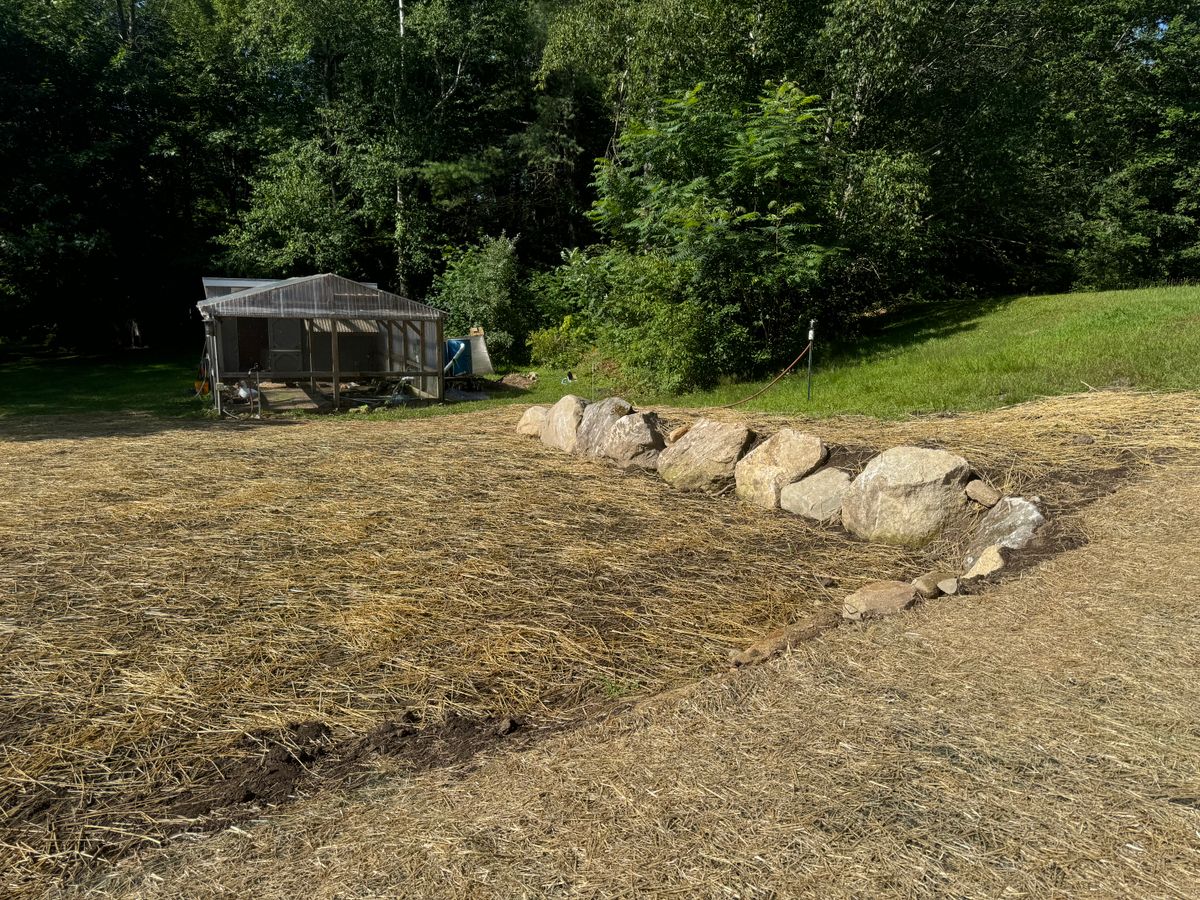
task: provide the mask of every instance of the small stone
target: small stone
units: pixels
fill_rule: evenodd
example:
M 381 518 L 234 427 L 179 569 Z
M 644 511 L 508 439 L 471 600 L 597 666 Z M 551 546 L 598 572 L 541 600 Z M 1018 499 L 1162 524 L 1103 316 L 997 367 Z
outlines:
M 540 437 L 549 409 L 544 406 L 533 406 L 526 410 L 517 427 L 517 433 L 523 436 Z
M 1081 446 L 1087 446 L 1095 444 L 1095 440 L 1092 436 L 1085 434 L 1078 434 L 1073 437 L 1072 442 L 1073 444 Z
M 996 489 L 981 479 L 974 479 L 967 484 L 965 491 L 968 498 L 989 509 L 995 506 L 1001 499 L 1003 495 Z
M 1003 548 L 999 545 L 993 545 L 982 551 L 972 567 L 965 575 L 963 580 L 970 581 L 994 574 L 1004 569 L 1006 564 L 1003 554 Z
M 912 585 L 923 598 L 932 599 L 946 592 L 942 590 L 940 585 L 948 579 L 953 580 L 955 574 L 942 570 L 937 570 L 925 574 L 913 580 Z
M 937 588 L 945 595 L 955 595 L 958 591 L 959 585 L 959 581 L 957 577 L 949 577 L 937 583 Z
M 657 467 L 659 475 L 676 489 L 683 491 L 703 491 L 718 493 L 733 485 L 735 467 L 753 438 L 753 433 L 743 425 L 716 422 L 711 420 L 700 420 L 694 424 L 680 440 L 666 448 L 659 456 Z
M 574 452 L 577 445 L 578 429 L 587 406 L 587 401 L 575 395 L 565 395 L 549 409 L 541 433 L 541 441 L 548 446 L 567 452 Z
M 692 426 L 690 423 L 678 426 L 671 431 L 667 436 L 667 444 L 673 444 L 677 442 L 688 433 Z
M 852 479 L 849 473 L 833 467 L 828 467 L 797 482 L 784 486 L 780 493 L 780 505 L 784 510 L 808 519 L 823 523 L 835 523 L 840 517 L 842 501 L 851 484 Z
M 859 621 L 895 615 L 910 607 L 917 600 L 917 590 L 912 584 L 898 581 L 882 581 L 869 584 L 847 597 L 844 602 L 842 616 L 849 621 Z
M 739 461 L 735 468 L 736 493 L 743 500 L 767 509 L 780 508 L 780 491 L 786 486 L 803 479 L 823 463 L 828 451 L 820 438 L 791 429 L 782 429 L 759 445 Z

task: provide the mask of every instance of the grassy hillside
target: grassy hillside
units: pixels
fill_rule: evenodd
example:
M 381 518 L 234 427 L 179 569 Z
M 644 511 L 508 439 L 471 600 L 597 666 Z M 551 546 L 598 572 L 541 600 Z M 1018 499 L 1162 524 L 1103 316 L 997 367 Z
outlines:
M 807 401 L 804 367 L 743 408 L 781 413 L 823 415 L 855 413 L 891 418 L 911 413 L 988 409 L 1043 396 L 1114 386 L 1153 390 L 1200 389 L 1200 287 L 1175 287 L 1100 293 L 1085 293 L 926 305 L 865 323 L 862 337 L 839 344 L 817 343 L 813 402 Z M 0 365 L 0 416 L 25 413 L 138 411 L 166 415 L 200 414 L 204 405 L 189 398 L 195 362 L 131 355 L 120 361 L 73 360 L 12 362 Z M 537 390 L 478 403 L 462 403 L 420 410 L 397 410 L 376 417 L 394 419 L 470 411 L 516 402 L 550 403 L 569 391 L 590 397 L 608 390 L 585 370 L 574 385 L 561 385 L 562 372 L 544 370 Z M 635 402 L 694 407 L 721 405 L 745 398 L 764 386 L 766 382 L 735 383 L 678 397 L 630 396 Z
M 1179 390 L 1200 388 L 1200 286 L 1027 297 L 970 304 L 956 303 L 922 307 L 878 324 L 859 342 L 829 349 L 818 344 L 813 401 L 807 402 L 805 372 L 790 376 L 744 408 L 791 413 L 858 413 L 889 417 L 910 413 L 993 408 L 1042 396 L 1113 386 L 1160 390 Z M 677 405 L 698 407 L 730 403 L 751 394 L 767 382 L 734 384 L 681 397 Z

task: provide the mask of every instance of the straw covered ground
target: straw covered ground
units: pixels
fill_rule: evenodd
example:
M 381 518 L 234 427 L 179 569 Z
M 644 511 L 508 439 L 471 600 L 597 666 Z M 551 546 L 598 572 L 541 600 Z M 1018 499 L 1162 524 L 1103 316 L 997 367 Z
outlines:
M 915 574 L 952 545 L 915 555 L 871 546 L 730 500 L 681 496 L 650 477 L 627 476 L 514 437 L 515 410 L 401 423 L 339 418 L 296 425 L 182 426 L 153 419 L 6 421 L 0 478 L 0 884 L 10 893 L 46 894 L 71 881 L 94 894 L 194 896 L 771 895 L 894 893 L 1068 893 L 1103 875 L 1100 893 L 1186 894 L 1197 878 L 1200 817 L 1196 596 L 1197 396 L 1094 393 L 983 414 L 889 423 L 841 418 L 813 424 L 814 431 L 857 451 L 919 441 L 956 448 L 1008 491 L 1041 493 L 1055 517 L 1058 555 L 977 596 L 953 599 L 878 626 L 843 628 L 760 670 L 725 674 L 724 656 L 769 629 L 828 607 L 866 580 Z M 283 792 L 263 777 L 283 769 Z

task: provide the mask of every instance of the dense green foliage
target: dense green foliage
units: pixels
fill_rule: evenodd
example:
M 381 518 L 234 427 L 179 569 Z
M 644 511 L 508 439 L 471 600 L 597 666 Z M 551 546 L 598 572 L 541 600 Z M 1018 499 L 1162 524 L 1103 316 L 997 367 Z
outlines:
M 496 362 L 503 364 L 520 358 L 523 354 L 523 339 L 529 332 L 535 317 L 521 273 L 515 240 L 503 235 L 460 250 L 448 251 L 446 270 L 436 277 L 428 301 L 448 313 L 445 327 L 448 335 L 465 335 L 474 326 L 484 327 L 490 352 Z
M 563 365 L 592 350 L 618 366 L 628 382 L 676 390 L 765 371 L 794 355 L 811 316 L 829 333 L 851 334 L 863 312 L 910 302 L 1079 288 L 1104 288 L 1200 277 L 1200 5 L 1188 0 L 980 0 L 510 0 L 0 0 L 0 337 L 105 344 L 134 316 L 154 343 L 194 335 L 193 303 L 201 274 L 286 275 L 332 270 L 447 305 L 459 326 L 483 324 L 509 359 L 528 353 Z

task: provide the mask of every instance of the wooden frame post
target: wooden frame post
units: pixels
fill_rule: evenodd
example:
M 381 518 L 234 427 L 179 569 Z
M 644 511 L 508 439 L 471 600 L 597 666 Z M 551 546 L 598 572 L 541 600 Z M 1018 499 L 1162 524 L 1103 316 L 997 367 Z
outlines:
M 444 361 L 445 353 L 445 344 L 443 320 L 439 317 L 436 321 L 436 327 L 435 331 L 437 344 L 435 348 L 434 357 L 436 361 L 437 375 L 437 396 L 439 401 L 445 401 L 445 378 L 446 374 Z
M 386 329 L 387 363 L 386 367 L 389 374 L 393 373 L 395 369 L 393 353 L 393 323 L 390 319 L 383 322 Z
M 308 357 L 308 366 L 310 386 L 310 391 L 314 396 L 316 393 L 316 384 L 315 367 L 313 353 L 313 342 L 314 320 L 310 319 L 305 319 L 305 333 Z
M 213 318 L 210 342 L 210 352 L 208 377 L 213 398 L 215 411 L 219 417 L 222 413 L 222 407 L 219 387 L 220 371 L 221 336 L 219 326 L 219 319 Z
M 339 338 L 338 321 L 330 318 L 331 334 L 331 358 L 333 382 L 333 403 L 336 410 L 340 410 L 340 379 Z

